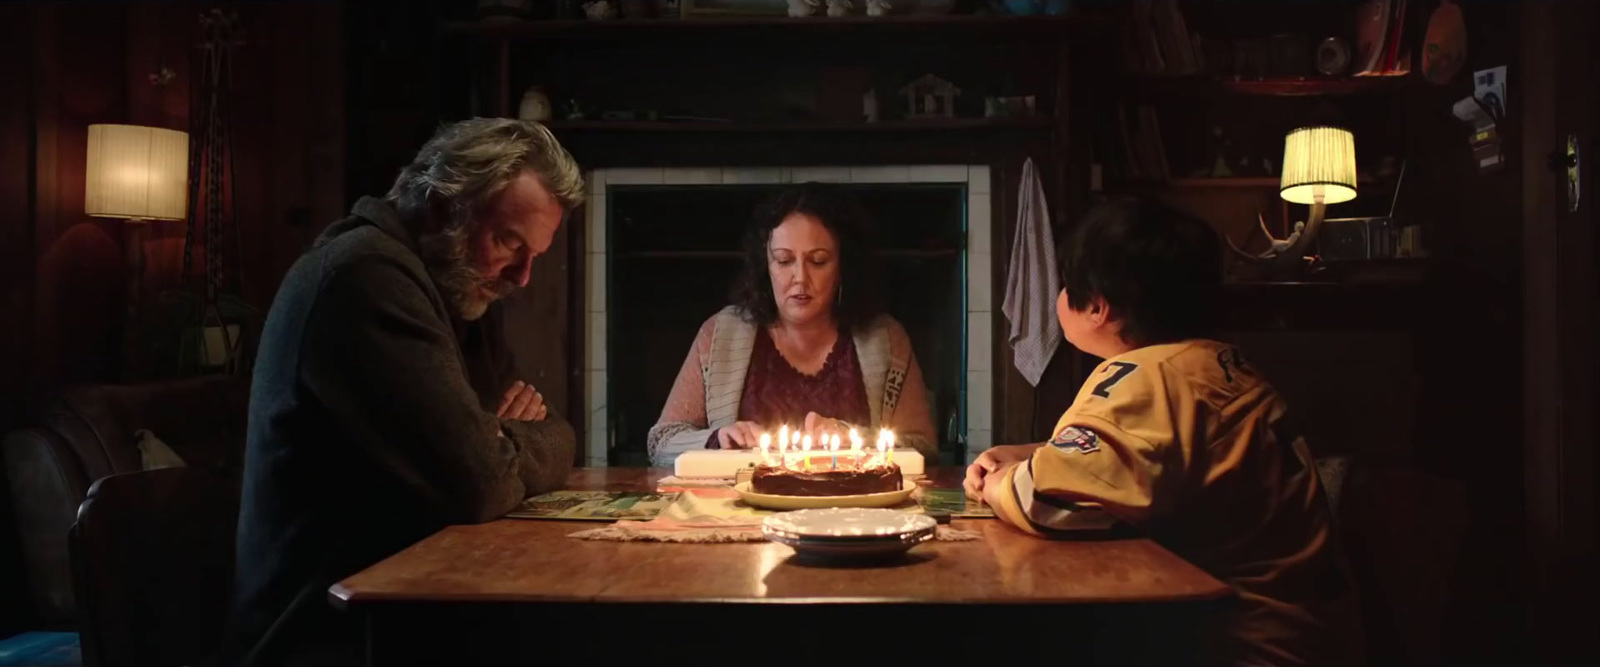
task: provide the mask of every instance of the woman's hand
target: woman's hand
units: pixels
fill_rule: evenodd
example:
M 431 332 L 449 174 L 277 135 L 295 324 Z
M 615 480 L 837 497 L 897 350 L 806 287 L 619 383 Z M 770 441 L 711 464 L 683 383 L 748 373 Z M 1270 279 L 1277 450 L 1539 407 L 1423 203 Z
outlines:
M 815 412 L 809 412 L 805 418 L 804 427 L 804 432 L 812 435 L 815 443 L 821 444 L 824 450 L 831 435 L 837 434 L 841 440 L 841 448 L 846 449 L 850 446 L 849 435 L 852 425 L 845 421 L 829 417 L 825 417 Z M 864 438 L 867 434 L 861 434 Z
M 753 422 L 745 421 L 737 421 L 731 425 L 723 427 L 717 431 L 718 444 L 721 449 L 748 449 L 757 446 L 761 426 Z

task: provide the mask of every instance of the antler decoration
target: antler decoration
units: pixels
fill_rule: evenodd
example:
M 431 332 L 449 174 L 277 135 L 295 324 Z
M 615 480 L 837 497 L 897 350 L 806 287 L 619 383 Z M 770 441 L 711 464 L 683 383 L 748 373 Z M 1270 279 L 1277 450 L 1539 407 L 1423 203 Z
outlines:
M 1302 222 L 1296 222 L 1294 231 L 1282 240 L 1274 237 L 1265 225 L 1264 219 L 1258 211 L 1258 223 L 1263 235 L 1269 240 L 1270 248 L 1259 254 L 1250 254 L 1241 249 L 1224 233 L 1224 239 L 1232 250 L 1246 261 L 1272 269 L 1286 269 L 1298 264 L 1306 259 L 1310 247 L 1316 237 L 1316 233 L 1322 221 L 1322 215 L 1313 215 L 1309 224 Z

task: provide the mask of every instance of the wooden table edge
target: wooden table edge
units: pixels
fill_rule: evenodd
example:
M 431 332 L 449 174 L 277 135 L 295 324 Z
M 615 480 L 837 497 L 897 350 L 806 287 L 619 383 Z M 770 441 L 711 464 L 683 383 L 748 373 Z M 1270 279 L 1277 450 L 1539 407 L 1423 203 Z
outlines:
M 617 597 L 478 594 L 413 596 L 382 593 L 357 594 L 344 587 L 341 582 L 329 587 L 329 602 L 343 611 L 389 605 L 512 604 L 546 603 L 553 604 L 610 604 L 759 605 L 818 604 L 939 606 L 944 605 L 993 606 L 1069 606 L 1163 604 L 1203 602 L 1227 598 L 1233 594 L 1232 588 L 1224 583 L 1217 589 L 1157 597 L 1139 598 L 1115 597 L 1035 598 L 958 598 L 936 599 L 912 597 L 867 597 L 833 596 L 761 598 L 738 597 L 624 596 Z
M 603 597 L 599 595 L 480 594 L 440 595 L 435 592 L 425 596 L 379 592 L 363 592 L 350 589 L 345 583 L 368 567 L 343 578 L 328 588 L 328 599 L 331 605 L 341 610 L 387 605 L 564 603 L 569 604 L 727 604 L 750 605 L 786 604 L 945 605 L 986 605 L 1003 606 L 1026 605 L 1128 605 L 1202 602 L 1230 597 L 1235 593 L 1231 585 L 1175 555 L 1183 564 L 1196 570 L 1216 585 L 1184 593 L 1132 598 L 1099 596 L 1064 598 L 961 598 L 935 599 L 911 597 L 867 597 L 831 596 L 766 598 L 744 597 L 699 597 L 695 598 L 644 596 Z M 649 479 L 665 472 L 652 469 L 599 469 L 575 469 L 572 477 L 623 474 L 640 474 Z M 957 529 L 976 529 L 994 518 L 952 518 L 950 526 Z M 502 518 L 496 521 L 547 523 L 538 519 Z M 937 475 L 925 475 L 931 486 Z M 580 488 L 588 485 L 568 483 L 569 487 Z M 563 521 L 548 521 L 548 523 L 571 523 Z M 602 489 L 610 484 L 595 484 Z

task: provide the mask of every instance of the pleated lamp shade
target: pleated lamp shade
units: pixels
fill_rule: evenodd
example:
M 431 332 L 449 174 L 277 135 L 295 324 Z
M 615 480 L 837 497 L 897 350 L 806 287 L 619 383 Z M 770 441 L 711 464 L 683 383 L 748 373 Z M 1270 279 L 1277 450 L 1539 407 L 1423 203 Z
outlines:
M 85 211 L 89 216 L 123 218 L 133 220 L 181 220 L 186 218 L 188 165 L 188 136 L 186 132 L 132 125 L 95 124 L 88 127 Z
M 1312 126 L 1293 130 L 1286 136 L 1280 194 L 1285 201 L 1298 204 L 1313 204 L 1319 196 L 1324 204 L 1334 204 L 1353 200 L 1356 196 L 1357 175 L 1353 134 L 1348 129 L 1326 126 Z

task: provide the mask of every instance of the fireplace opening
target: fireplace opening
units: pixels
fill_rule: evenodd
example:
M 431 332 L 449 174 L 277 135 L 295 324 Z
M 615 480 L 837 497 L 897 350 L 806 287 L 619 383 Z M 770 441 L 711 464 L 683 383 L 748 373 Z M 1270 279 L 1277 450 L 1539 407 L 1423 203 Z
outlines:
M 742 266 L 740 245 L 744 229 L 759 202 L 784 186 L 776 184 L 748 185 L 613 185 L 609 187 L 605 257 L 606 367 L 606 426 L 610 434 L 607 458 L 610 466 L 648 465 L 647 432 L 655 424 L 696 333 L 705 320 L 730 303 L 730 294 Z M 967 342 L 967 185 L 944 183 L 845 184 L 862 202 L 875 222 L 876 252 L 886 310 L 907 329 L 923 373 L 944 464 L 965 461 Z

